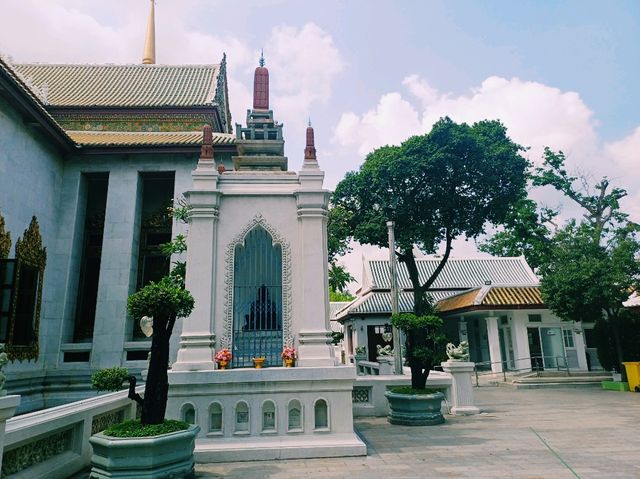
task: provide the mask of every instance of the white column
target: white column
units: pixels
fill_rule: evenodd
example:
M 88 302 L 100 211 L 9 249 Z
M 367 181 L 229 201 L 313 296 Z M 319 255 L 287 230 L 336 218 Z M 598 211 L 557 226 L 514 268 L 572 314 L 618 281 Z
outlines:
M 192 186 L 192 171 L 186 169 L 176 169 L 175 175 L 174 194 L 174 198 L 178 199 L 186 193 Z M 176 361 L 177 351 L 179 347 L 180 335 L 184 318 L 178 318 L 175 323 L 173 333 L 170 340 L 170 353 L 169 360 L 172 364 Z M 174 239 L 177 235 L 182 234 L 188 238 L 188 225 L 182 221 L 174 218 L 172 226 L 172 238 Z M 171 255 L 171 268 L 175 261 L 186 261 L 186 254 Z
M 515 344 L 515 354 L 516 358 L 515 365 L 516 369 L 521 370 L 531 370 L 531 364 L 529 344 L 527 328 L 527 322 L 528 318 L 527 314 L 521 311 L 514 311 L 512 314 L 512 333 Z
M 201 159 L 197 168 L 193 173 L 194 189 L 184 194 L 190 206 L 189 231 L 187 242 L 187 262 L 186 289 L 190 291 L 194 298 L 195 304 L 192 314 L 183 320 L 180 342 L 176 361 L 171 368 L 175 371 L 213 370 L 214 334 L 213 313 L 215 309 L 215 275 L 218 213 L 220 193 L 217 189 L 218 174 L 213 166 L 213 162 Z
M 296 193 L 300 244 L 299 261 L 302 283 L 293 289 L 301 295 L 301 316 L 293 319 L 298 323 L 293 329 L 297 330 L 299 347 L 297 364 L 302 367 L 309 366 L 332 366 L 336 363 L 330 342 L 331 338 L 329 324 L 328 264 L 327 247 L 327 221 L 329 192 L 322 189 L 323 172 L 319 170 L 304 170 L 299 173 L 301 189 Z
M 492 373 L 502 373 L 502 366 L 501 362 L 502 360 L 500 348 L 498 325 L 498 317 L 489 316 L 485 318 L 486 323 L 488 343 L 489 349 Z
M 582 327 L 582 324 L 578 322 L 573 322 L 573 333 L 575 347 L 576 349 L 579 368 L 581 370 L 588 371 L 588 365 L 586 357 L 586 347 L 584 339 L 584 331 Z
M 123 168 L 111 170 L 109 177 L 99 281 L 91 360 L 92 366 L 102 368 L 122 364 L 125 338 L 127 334 L 127 298 L 133 292 L 135 285 L 137 251 L 134 247 L 134 239 L 138 206 L 139 175 L 136 170 Z
M 474 405 L 474 395 L 471 377 L 474 371 L 474 362 L 468 362 L 450 360 L 441 363 L 444 372 L 450 374 L 452 379 L 450 400 L 451 404 L 451 414 L 456 415 L 469 415 L 478 414 L 480 411 L 478 407 Z
M 0 396 L 0 470 L 2 465 L 2 459 L 4 446 L 5 436 L 6 421 L 14 415 L 16 409 L 20 402 L 21 395 L 10 395 L 6 396 Z

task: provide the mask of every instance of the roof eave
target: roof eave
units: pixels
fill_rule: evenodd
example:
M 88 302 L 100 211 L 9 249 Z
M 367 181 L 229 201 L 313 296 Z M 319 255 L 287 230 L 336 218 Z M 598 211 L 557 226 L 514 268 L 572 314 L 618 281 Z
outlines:
M 15 108 L 23 114 L 42 127 L 49 137 L 55 141 L 56 146 L 66 152 L 77 149 L 78 145 L 73 142 L 66 134 L 62 128 L 50 118 L 42 112 L 43 106 L 36 103 L 36 100 L 26 93 L 25 89 L 0 67 L 0 92 L 4 91 L 8 102 Z

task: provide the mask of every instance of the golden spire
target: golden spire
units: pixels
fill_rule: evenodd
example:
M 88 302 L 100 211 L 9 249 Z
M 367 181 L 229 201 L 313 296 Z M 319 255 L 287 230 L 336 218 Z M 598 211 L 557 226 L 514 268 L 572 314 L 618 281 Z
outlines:
M 147 31 L 145 43 L 144 52 L 142 63 L 145 64 L 155 64 L 155 25 L 154 4 L 154 0 L 151 0 L 151 8 L 147 27 Z

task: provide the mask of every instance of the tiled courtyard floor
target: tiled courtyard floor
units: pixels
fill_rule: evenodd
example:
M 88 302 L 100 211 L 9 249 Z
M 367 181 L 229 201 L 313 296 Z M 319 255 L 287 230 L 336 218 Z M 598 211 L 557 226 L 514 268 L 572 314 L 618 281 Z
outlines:
M 595 388 L 579 389 L 513 390 L 504 388 L 485 387 L 476 389 L 476 401 L 484 411 L 481 415 L 469 417 L 447 417 L 447 423 L 439 426 L 414 428 L 389 425 L 384 418 L 357 419 L 356 429 L 369 447 L 368 457 L 251 462 L 198 465 L 196 478 L 252 479 L 257 478 L 334 478 L 363 479 L 386 478 L 503 478 L 540 479 L 588 478 L 609 479 L 640 479 L 640 394 L 605 391 Z

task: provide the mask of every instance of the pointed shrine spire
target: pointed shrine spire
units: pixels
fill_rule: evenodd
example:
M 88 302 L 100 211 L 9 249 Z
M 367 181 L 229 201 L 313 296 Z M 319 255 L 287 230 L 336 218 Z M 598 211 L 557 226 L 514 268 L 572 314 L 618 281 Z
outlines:
M 143 57 L 142 64 L 155 64 L 155 27 L 154 0 L 150 0 L 151 5 L 147 28 Z
M 304 152 L 304 157 L 305 163 L 310 162 L 317 163 L 316 154 L 314 135 L 314 130 L 309 119 L 308 126 L 306 130 L 306 146 Z
M 254 75 L 253 109 L 268 110 L 269 108 L 269 74 L 268 69 L 264 66 L 265 62 L 263 53 L 261 51 L 261 56 L 259 61 L 259 65 L 256 69 Z

